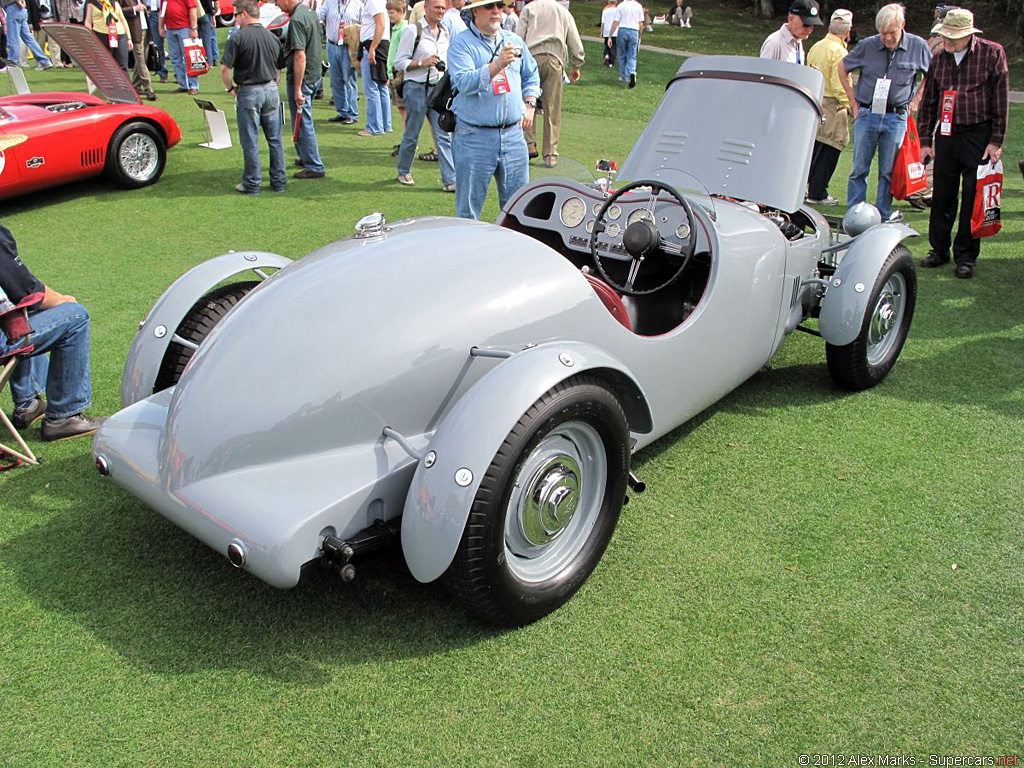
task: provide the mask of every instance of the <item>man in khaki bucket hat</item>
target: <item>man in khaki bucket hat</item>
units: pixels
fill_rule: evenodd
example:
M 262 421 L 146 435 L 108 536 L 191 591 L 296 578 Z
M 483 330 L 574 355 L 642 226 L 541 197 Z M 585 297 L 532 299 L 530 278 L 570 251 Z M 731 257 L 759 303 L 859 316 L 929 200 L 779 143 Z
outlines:
M 927 76 L 919 116 L 923 160 L 934 156 L 934 189 L 929 221 L 930 253 L 920 264 L 926 268 L 940 267 L 950 261 L 951 252 L 956 264 L 955 276 L 967 279 L 972 277 L 980 250 L 980 239 L 972 237 L 971 224 L 978 166 L 1000 160 L 1007 127 L 1009 88 L 1007 56 L 1001 45 L 980 37 L 971 11 L 955 7 L 931 31 L 942 38 L 942 51 L 933 57 Z M 952 226 L 959 217 L 956 239 L 952 241 Z M 958 193 L 962 187 L 962 196 L 957 217 Z

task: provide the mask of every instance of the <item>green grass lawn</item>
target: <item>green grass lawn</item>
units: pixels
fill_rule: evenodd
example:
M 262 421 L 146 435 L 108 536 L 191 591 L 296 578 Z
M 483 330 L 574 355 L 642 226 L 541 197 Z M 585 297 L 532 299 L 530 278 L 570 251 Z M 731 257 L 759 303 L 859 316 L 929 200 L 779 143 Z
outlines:
M 364 565 L 351 586 L 324 575 L 289 591 L 271 590 L 96 474 L 86 440 L 42 445 L 36 427 L 27 434 L 46 464 L 0 475 L 0 762 L 11 765 L 706 765 L 796 766 L 799 754 L 836 753 L 939 755 L 1013 755 L 1024 750 L 1022 607 L 1024 603 L 1024 358 L 1022 181 L 1015 162 L 1024 155 L 1024 106 L 1012 106 L 1002 233 L 984 244 L 975 281 L 955 281 L 950 270 L 921 271 L 917 313 L 902 357 L 887 380 L 869 392 L 847 395 L 830 383 L 820 340 L 796 333 L 765 368 L 730 396 L 637 456 L 633 465 L 650 489 L 630 501 L 602 563 L 578 596 L 551 617 L 518 631 L 497 631 L 468 620 L 439 586 L 415 583 L 395 551 Z M 230 249 L 263 249 L 294 257 L 349 234 L 358 217 L 379 209 L 390 219 L 453 212 L 454 198 L 441 192 L 437 165 L 416 162 L 414 189 L 399 187 L 389 152 L 399 135 L 366 139 L 324 121 L 332 112 L 318 101 L 314 111 L 329 176 L 323 181 L 292 182 L 286 195 L 238 196 L 241 151 L 200 149 L 202 116 L 190 99 L 159 85 L 160 105 L 180 120 L 185 136 L 157 186 L 126 193 L 97 180 L 2 203 L 1 221 L 15 233 L 27 264 L 51 286 L 77 296 L 92 311 L 94 413 L 118 409 L 121 368 L 138 322 L 167 285 L 190 266 Z M 566 159 L 624 158 L 663 93 L 678 57 L 641 53 L 639 88 L 624 90 L 611 69 L 587 65 L 581 84 L 566 90 L 562 153 Z M 80 72 L 28 73 L 32 86 L 80 87 Z M 203 92 L 224 109 L 230 103 L 214 77 L 205 77 Z M 844 152 L 831 191 L 843 198 L 850 150 Z M 899 203 L 910 225 L 926 233 L 927 218 Z M 909 243 L 917 258 L 927 251 L 926 237 Z M 360 286 L 338 285 L 338 302 Z

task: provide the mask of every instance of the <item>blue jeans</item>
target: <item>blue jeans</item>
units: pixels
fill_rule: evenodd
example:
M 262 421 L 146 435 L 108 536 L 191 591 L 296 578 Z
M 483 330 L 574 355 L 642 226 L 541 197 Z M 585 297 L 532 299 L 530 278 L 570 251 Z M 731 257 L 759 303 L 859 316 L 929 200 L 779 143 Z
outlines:
M 206 52 L 207 60 L 208 65 L 212 68 L 218 63 L 218 47 L 215 32 L 215 25 L 210 14 L 204 14 L 197 22 L 198 31 Z
M 491 177 L 496 180 L 500 204 L 502 208 L 518 189 L 529 182 L 529 162 L 528 149 L 519 123 L 504 129 L 482 128 L 458 121 L 453 141 L 456 177 L 456 216 L 463 218 L 479 219 L 482 207 L 486 200 Z
M 38 64 L 45 67 L 51 65 L 50 61 L 32 35 L 28 22 L 28 10 L 15 2 L 5 8 L 6 17 L 7 55 L 10 64 L 18 67 L 20 60 L 20 41 L 24 41 L 28 46 Z
M 905 114 L 887 113 L 883 115 L 875 114 L 861 106 L 854 124 L 854 146 L 853 169 L 848 181 L 847 205 L 852 206 L 866 200 L 867 186 L 866 180 L 877 148 L 878 160 L 878 180 L 875 204 L 884 222 L 891 214 L 891 176 L 895 158 L 905 136 L 907 123 Z
M 428 109 L 429 95 L 433 93 L 433 84 L 428 90 L 424 84 L 405 80 L 403 95 L 406 112 L 406 125 L 399 151 L 397 167 L 398 174 L 410 174 L 417 145 L 425 116 L 429 120 L 434 132 L 442 182 L 445 186 L 455 181 L 455 171 L 452 158 L 451 134 L 442 130 L 438 124 L 438 113 Z
M 148 17 L 149 31 L 152 40 L 158 52 L 159 64 L 156 74 L 162 78 L 166 78 L 168 74 L 166 63 L 166 54 L 164 45 L 164 41 L 159 32 L 159 11 L 155 10 L 151 10 Z
M 259 144 L 259 131 L 261 126 L 269 148 L 270 165 L 269 172 L 272 188 L 276 190 L 283 190 L 286 185 L 286 177 L 283 145 L 281 135 L 279 87 L 275 81 L 261 85 L 243 85 L 238 88 L 236 103 L 236 113 L 240 143 L 242 147 L 244 162 L 242 185 L 249 191 L 258 192 L 262 178 Z
M 369 51 L 364 51 L 361 63 L 361 69 L 366 106 L 367 119 L 366 130 L 370 133 L 381 134 L 392 131 L 391 109 L 388 85 L 373 82 L 370 73 Z
M 330 81 L 333 103 L 337 112 L 340 116 L 357 120 L 359 116 L 358 107 L 358 73 L 352 65 L 349 55 L 347 45 L 340 45 L 328 42 L 327 47 L 329 65 Z
M 301 111 L 297 116 L 297 107 L 294 96 L 294 82 L 290 69 L 286 82 L 293 134 L 296 119 L 300 121 L 300 127 L 297 141 L 293 142 L 299 159 L 306 170 L 317 172 L 324 172 L 325 168 L 320 155 L 312 117 L 312 106 L 313 96 L 319 88 L 322 81 L 319 77 L 312 80 L 304 80 L 302 86 L 302 92 L 305 97 L 305 101 Z
M 639 41 L 639 30 L 619 28 L 617 37 L 616 48 L 618 53 L 620 77 L 623 80 L 628 80 L 628 75 L 636 73 L 637 56 Z
M 184 55 L 183 42 L 190 39 L 190 30 L 186 28 L 166 29 L 168 47 L 176 78 L 180 87 L 198 91 L 198 77 L 188 77 Z
M 12 398 L 16 408 L 25 407 L 45 390 L 48 400 L 46 416 L 51 419 L 60 419 L 75 415 L 87 409 L 91 402 L 90 357 L 90 317 L 85 307 L 77 303 L 65 303 L 29 315 L 35 349 L 30 358 L 20 360 L 10 380 Z M 10 348 L 5 337 L 0 333 L 0 353 Z

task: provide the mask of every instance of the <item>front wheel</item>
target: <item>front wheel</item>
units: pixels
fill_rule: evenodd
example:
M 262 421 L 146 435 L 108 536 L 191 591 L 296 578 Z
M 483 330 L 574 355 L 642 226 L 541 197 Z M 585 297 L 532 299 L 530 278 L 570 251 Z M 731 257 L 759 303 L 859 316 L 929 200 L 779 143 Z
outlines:
M 107 173 L 113 181 L 122 187 L 132 189 L 148 185 L 157 181 L 162 174 L 166 160 L 166 143 L 159 129 L 148 123 L 138 121 L 125 124 L 116 131 L 109 144 L 107 158 Z
M 849 344 L 841 346 L 826 344 L 826 356 L 829 372 L 840 385 L 851 390 L 864 390 L 876 385 L 886 376 L 898 358 L 908 334 L 915 307 L 917 283 L 916 268 L 909 250 L 902 244 L 895 247 L 884 263 L 876 279 L 869 298 L 861 329 L 855 340 Z
M 443 578 L 446 587 L 476 616 L 499 625 L 517 626 L 533 622 L 560 607 L 582 586 L 599 561 L 613 533 L 623 505 L 629 469 L 629 430 L 623 410 L 615 396 L 596 378 L 579 375 L 555 386 L 539 399 L 518 421 L 493 459 L 480 484 L 455 559 Z

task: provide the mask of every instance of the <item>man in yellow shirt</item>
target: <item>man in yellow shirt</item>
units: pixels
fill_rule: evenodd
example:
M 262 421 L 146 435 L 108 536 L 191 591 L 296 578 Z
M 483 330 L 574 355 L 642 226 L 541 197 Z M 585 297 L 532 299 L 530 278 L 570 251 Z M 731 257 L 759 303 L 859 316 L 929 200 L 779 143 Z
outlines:
M 813 204 L 836 206 L 840 201 L 828 194 L 828 184 L 835 170 L 841 151 L 849 142 L 849 127 L 848 123 L 849 101 L 838 75 L 838 65 L 847 54 L 847 48 L 853 16 L 849 10 L 838 9 L 832 14 L 828 33 L 825 38 L 813 45 L 807 55 L 807 64 L 819 70 L 826 79 L 822 106 L 824 120 L 819 128 L 814 146 L 809 176 L 807 201 Z

